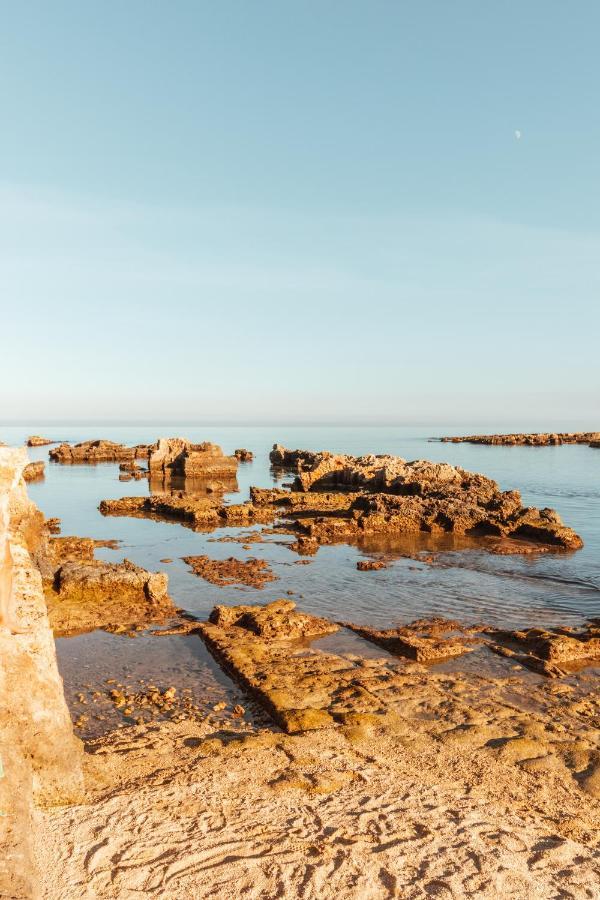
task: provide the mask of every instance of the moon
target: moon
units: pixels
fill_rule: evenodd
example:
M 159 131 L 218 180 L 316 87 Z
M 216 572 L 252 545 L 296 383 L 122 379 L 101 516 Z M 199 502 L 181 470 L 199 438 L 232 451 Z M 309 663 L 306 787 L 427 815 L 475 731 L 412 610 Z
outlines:
M 522 134 L 520 130 L 515 130 L 514 134 L 517 141 L 521 139 Z

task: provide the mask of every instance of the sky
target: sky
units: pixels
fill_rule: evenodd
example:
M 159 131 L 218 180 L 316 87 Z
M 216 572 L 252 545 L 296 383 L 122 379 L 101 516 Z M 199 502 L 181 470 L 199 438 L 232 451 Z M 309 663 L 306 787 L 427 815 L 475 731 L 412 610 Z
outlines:
M 378 423 L 461 422 L 600 428 L 600 118 L 598 114 L 600 6 L 595 2 L 435 0 L 280 0 L 41 2 L 0 0 L 0 420 L 67 420 Z

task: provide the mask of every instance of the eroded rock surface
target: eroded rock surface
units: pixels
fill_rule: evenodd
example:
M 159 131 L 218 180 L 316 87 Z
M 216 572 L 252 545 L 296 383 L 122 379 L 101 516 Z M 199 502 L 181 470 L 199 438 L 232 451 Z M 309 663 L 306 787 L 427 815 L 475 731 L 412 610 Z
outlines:
M 126 559 L 120 563 L 108 563 L 94 558 L 94 549 L 99 546 L 115 547 L 115 542 L 75 537 L 60 537 L 49 540 L 44 565 L 44 587 L 50 623 L 56 637 L 95 629 L 162 621 L 175 614 L 176 610 L 168 593 L 168 576 L 164 573 L 152 573 Z
M 28 483 L 44 479 L 45 475 L 45 465 L 43 461 L 37 461 L 33 462 L 29 462 L 25 467 L 23 471 L 23 479 Z
M 261 589 L 268 582 L 277 580 L 269 565 L 265 560 L 253 558 L 246 560 L 240 560 L 233 557 L 223 560 L 216 560 L 204 555 L 202 556 L 188 556 L 182 558 L 192 569 L 194 573 L 213 584 L 220 586 L 235 585 L 244 585 Z
M 181 438 L 161 438 L 151 452 L 148 461 L 150 475 L 178 476 L 188 478 L 219 479 L 219 478 L 230 479 L 235 477 L 237 471 L 238 461 L 235 456 L 225 456 L 220 446 L 207 442 L 195 444 Z
M 383 560 L 359 560 L 356 565 L 357 571 L 373 571 L 387 568 L 387 563 Z
M 243 448 L 239 448 L 234 451 L 235 458 L 242 462 L 249 462 L 253 461 L 254 456 L 253 452 L 247 449 Z
M 446 437 L 440 438 L 441 442 L 482 444 L 487 445 L 498 445 L 515 446 L 519 445 L 530 446 L 554 446 L 564 444 L 589 444 L 593 442 L 600 442 L 600 432 L 555 433 L 519 433 Z
M 261 507 L 251 503 L 225 505 L 217 498 L 191 496 L 188 492 L 180 491 L 144 497 L 124 497 L 119 499 L 102 501 L 99 508 L 103 515 L 146 517 L 164 520 L 174 520 L 195 529 L 210 531 L 217 527 L 230 526 L 240 527 L 261 523 L 271 523 L 276 516 L 276 510 L 271 507 Z
M 277 447 L 277 458 L 296 462 L 299 469 L 292 491 L 252 489 L 251 495 L 254 506 L 273 505 L 293 517 L 298 530 L 321 543 L 343 542 L 365 535 L 383 533 L 453 533 L 459 535 L 485 535 L 533 541 L 555 549 L 576 550 L 582 546 L 582 540 L 573 530 L 564 525 L 555 511 L 522 506 L 519 491 L 501 491 L 496 482 L 485 476 L 443 463 L 433 463 L 423 460 L 408 462 L 398 457 L 369 455 L 361 457 L 285 450 Z
M 486 629 L 487 634 L 496 642 L 490 646 L 496 653 L 513 658 L 522 665 L 549 677 L 559 677 L 566 674 L 570 669 L 582 663 L 600 660 L 600 619 L 595 619 L 579 630 L 566 628 L 550 630 L 535 628 L 511 631 L 499 629 Z
M 99 439 L 79 443 L 74 445 L 63 443 L 49 451 L 50 460 L 63 464 L 76 463 L 119 462 L 129 461 L 140 458 L 147 458 L 152 445 L 137 445 L 130 447 L 107 440 Z
M 389 652 L 422 663 L 438 662 L 445 659 L 462 655 L 472 649 L 463 637 L 458 638 L 455 632 L 464 630 L 456 622 L 438 618 L 426 620 L 419 620 L 411 624 L 385 630 L 380 630 L 351 623 L 342 623 L 343 625 L 369 641 L 378 645 Z
M 49 445 L 55 443 L 55 441 L 38 435 L 32 435 L 27 438 L 26 445 L 29 447 L 36 447 Z
M 83 789 L 81 744 L 74 736 L 57 665 L 55 647 L 48 620 L 40 574 L 34 561 L 45 540 L 44 516 L 27 497 L 24 481 L 14 479 L 26 462 L 25 449 L 16 450 L 2 449 L 0 453 L 0 497 L 10 510 L 8 535 L 15 615 L 23 634 L 11 634 L 8 629 L 0 628 L 0 848 L 0 897 L 23 900 L 40 896 L 32 844 L 35 838 L 37 807 L 80 801 Z

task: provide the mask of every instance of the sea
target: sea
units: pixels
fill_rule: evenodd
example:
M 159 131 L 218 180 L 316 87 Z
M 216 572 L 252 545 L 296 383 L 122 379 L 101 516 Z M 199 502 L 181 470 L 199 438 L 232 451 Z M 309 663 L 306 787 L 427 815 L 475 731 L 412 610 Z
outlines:
M 519 489 L 524 505 L 553 508 L 583 539 L 585 547 L 574 553 L 557 552 L 527 556 L 495 556 L 476 545 L 454 547 L 451 541 L 436 547 L 435 565 L 418 561 L 416 551 L 429 549 L 428 539 L 380 540 L 359 547 L 345 544 L 321 547 L 308 565 L 295 565 L 298 556 L 286 547 L 286 535 L 274 535 L 244 551 L 241 544 L 215 540 L 239 529 L 219 529 L 210 533 L 195 532 L 177 523 L 100 515 L 100 500 L 148 494 L 148 481 L 119 481 L 119 464 L 62 465 L 48 462 L 48 447 L 29 449 L 31 460 L 46 459 L 45 480 L 28 485 L 29 494 L 47 517 L 60 517 L 63 534 L 119 540 L 118 549 L 97 549 L 97 557 L 115 562 L 126 558 L 150 570 L 169 573 L 169 591 L 176 605 L 193 617 L 205 620 L 216 603 L 260 604 L 282 597 L 293 598 L 301 609 L 328 618 L 383 628 L 429 616 L 444 616 L 466 624 L 483 623 L 511 628 L 566 625 L 577 626 L 600 613 L 600 450 L 581 445 L 522 447 L 440 443 L 441 435 L 477 433 L 473 426 L 375 426 L 371 427 L 175 425 L 171 424 L 109 425 L 33 424 L 0 426 L 0 440 L 11 445 L 23 444 L 30 433 L 72 443 L 100 437 L 126 444 L 151 443 L 159 437 L 184 437 L 194 442 L 212 441 L 231 454 L 236 447 L 252 450 L 255 460 L 238 466 L 238 491 L 225 495 L 225 502 L 241 502 L 248 498 L 250 485 L 269 487 L 282 484 L 282 475 L 271 468 L 268 455 L 274 443 L 296 448 L 354 454 L 387 453 L 409 460 L 424 459 L 447 462 L 494 478 L 502 489 Z M 74 716 L 78 715 L 76 696 L 113 680 L 119 684 L 154 683 L 160 688 L 175 686 L 208 707 L 221 701 L 230 704 L 243 700 L 240 690 L 214 661 L 199 637 L 192 635 L 157 638 L 144 631 L 133 637 L 99 631 L 56 640 L 60 671 Z M 263 588 L 214 586 L 192 573 L 182 557 L 205 554 L 215 559 L 252 556 L 267 560 L 277 578 Z M 347 630 L 319 642 L 323 648 L 381 656 L 383 652 Z M 391 562 L 386 569 L 357 572 L 357 560 L 383 555 Z M 89 737 L 116 725 L 116 711 L 86 726 Z

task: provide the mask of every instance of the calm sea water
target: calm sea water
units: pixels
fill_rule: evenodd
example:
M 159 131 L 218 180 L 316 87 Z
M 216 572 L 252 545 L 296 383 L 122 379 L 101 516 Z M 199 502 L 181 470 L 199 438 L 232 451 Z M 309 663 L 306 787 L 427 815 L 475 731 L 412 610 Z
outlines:
M 238 475 L 239 492 L 227 496 L 236 503 L 247 498 L 250 485 L 271 486 L 275 481 L 267 456 L 274 441 L 287 446 L 359 454 L 371 452 L 396 454 L 410 460 L 420 458 L 449 462 L 494 477 L 503 489 L 519 488 L 525 504 L 553 508 L 583 537 L 585 548 L 573 554 L 550 554 L 537 557 L 494 557 L 478 549 L 444 554 L 442 566 L 429 566 L 401 556 L 389 568 L 365 574 L 355 570 L 366 549 L 342 545 L 321 548 L 308 566 L 293 565 L 298 556 L 274 541 L 253 544 L 251 551 L 244 551 L 240 544 L 210 541 L 234 530 L 225 529 L 209 534 L 195 533 L 180 525 L 139 519 L 105 518 L 97 511 L 101 499 L 148 493 L 147 481 L 119 482 L 117 464 L 66 466 L 47 464 L 45 481 L 29 486 L 29 494 L 47 516 L 60 516 L 63 534 L 121 540 L 119 551 L 99 550 L 98 556 L 114 562 L 126 557 L 147 568 L 167 570 L 175 604 L 204 619 L 216 603 L 266 602 L 291 592 L 302 608 L 320 615 L 384 627 L 430 615 L 445 615 L 466 622 L 485 622 L 510 626 L 577 624 L 600 613 L 600 452 L 584 445 L 539 448 L 430 443 L 429 438 L 449 433 L 474 433 L 474 427 L 447 429 L 400 427 L 334 427 L 113 426 L 107 427 L 41 426 L 34 423 L 28 427 L 0 427 L 0 440 L 18 445 L 32 432 L 72 442 L 101 437 L 129 444 L 151 442 L 160 436 L 182 436 L 194 441 L 210 440 L 221 445 L 226 453 L 243 446 L 255 452 L 254 463 L 240 465 Z M 217 696 L 220 691 L 231 698 L 236 690 L 215 665 L 198 638 L 134 638 L 97 633 L 57 641 L 62 673 L 68 688 L 78 689 L 83 680 L 92 681 L 112 675 L 131 678 L 150 673 L 156 682 L 175 681 Z M 201 554 L 216 558 L 256 556 L 268 560 L 278 578 L 262 590 L 216 587 L 191 574 L 180 557 Z M 30 450 L 31 459 L 47 459 L 48 447 Z M 343 634 L 337 641 L 349 650 L 357 640 Z M 383 548 L 393 553 L 394 543 L 384 548 L 373 545 L 373 553 Z M 169 565 L 159 563 L 164 556 L 174 559 Z

